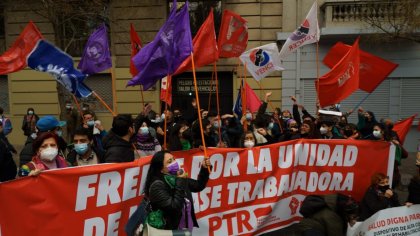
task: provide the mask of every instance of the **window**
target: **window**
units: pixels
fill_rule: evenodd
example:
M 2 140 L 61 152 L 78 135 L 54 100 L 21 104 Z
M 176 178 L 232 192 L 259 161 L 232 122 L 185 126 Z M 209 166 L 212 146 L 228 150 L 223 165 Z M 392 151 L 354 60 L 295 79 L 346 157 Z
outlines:
M 84 80 L 85 84 L 99 95 L 107 104 L 111 109 L 113 108 L 112 85 L 112 79 L 111 74 L 99 74 L 91 75 Z M 81 99 L 81 103 L 89 104 L 90 108 L 95 112 L 108 112 L 108 111 L 97 98 L 92 95 L 91 97 Z
M 10 111 L 9 103 L 9 99 L 8 80 L 8 76 L 6 75 L 0 75 L 0 108 L 1 106 L 4 110 L 4 113 L 9 113 Z
M 420 78 L 401 78 L 400 83 L 400 95 L 401 93 L 400 102 L 400 111 L 399 118 L 406 118 L 414 114 L 417 114 L 420 110 L 420 91 L 419 93 L 420 85 Z
M 190 24 L 192 37 L 194 37 L 198 31 L 202 24 L 206 19 L 209 13 L 211 8 L 213 8 L 214 16 L 216 36 L 218 34 L 221 22 L 222 14 L 221 1 L 213 0 L 202 0 L 200 1 L 194 0 L 189 1 L 189 6 Z M 178 1 L 178 8 L 183 5 L 184 5 L 186 1 Z M 169 1 L 169 10 L 172 6 L 172 1 Z

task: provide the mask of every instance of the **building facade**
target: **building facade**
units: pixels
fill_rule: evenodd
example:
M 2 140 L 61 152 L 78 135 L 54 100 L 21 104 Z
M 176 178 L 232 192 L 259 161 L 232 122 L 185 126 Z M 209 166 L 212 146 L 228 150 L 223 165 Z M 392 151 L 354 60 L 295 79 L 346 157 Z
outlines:
M 333 45 L 340 41 L 351 45 L 359 35 L 360 37 L 360 49 L 400 65 L 380 84 L 373 93 L 369 94 L 363 91 L 359 90 L 340 103 L 342 111 L 347 112 L 355 108 L 363 100 L 362 109 L 373 111 L 378 121 L 382 118 L 391 118 L 395 121 L 407 118 L 415 114 L 420 114 L 420 62 L 420 44 L 409 40 L 394 40 L 390 42 L 384 42 L 376 37 L 385 37 L 384 33 L 363 20 L 363 14 L 371 9 L 378 9 L 385 16 L 393 11 L 397 5 L 389 5 L 389 1 L 346 1 L 334 0 L 318 1 L 318 16 L 321 33 L 318 50 L 319 54 L 317 64 L 316 44 L 307 45 L 302 47 L 284 61 L 285 70 L 282 74 L 282 104 L 283 108 L 292 106 L 289 96 L 295 96 L 311 113 L 315 113 L 316 90 L 314 82 L 317 77 L 317 65 L 319 65 L 319 75 L 321 76 L 330 70 L 322 64 L 322 60 Z M 283 14 L 283 32 L 277 33 L 277 39 L 283 41 L 300 25 L 313 3 L 313 0 L 299 0 L 295 1 L 284 1 Z M 415 152 L 419 143 L 420 133 L 417 129 L 418 119 L 416 119 L 407 137 L 404 145 L 408 151 Z M 349 118 L 350 123 L 357 123 L 357 110 Z M 420 39 L 420 29 L 417 29 L 418 36 Z M 296 23 L 293 19 L 300 19 Z
M 113 69 L 115 76 L 116 100 L 112 95 L 112 82 L 110 71 L 106 71 L 86 79 L 86 83 L 107 101 L 110 105 L 115 104 L 118 113 L 129 113 L 134 115 L 142 111 L 142 101 L 139 87 L 126 87 L 127 82 L 131 77 L 129 66 L 131 49 L 130 42 L 130 23 L 134 24 L 143 44 L 150 42 L 164 23 L 167 17 L 172 0 L 110 0 L 109 5 L 109 18 L 110 44 L 113 60 Z M 21 121 L 28 107 L 33 107 L 38 115 L 52 114 L 58 116 L 60 112 L 59 97 L 64 95 L 58 94 L 56 82 L 47 74 L 37 72 L 29 69 L 25 69 L 2 77 L 1 93 L 5 95 L 1 106 L 6 107 L 6 114 L 13 120 L 14 130 L 10 137 L 13 144 L 23 144 L 24 140 L 23 133 L 20 129 Z M 218 6 L 220 11 L 227 9 L 238 13 L 248 21 L 249 37 L 248 49 L 276 41 L 277 33 L 282 31 L 283 0 L 229 0 L 227 1 L 190 1 L 190 10 L 206 2 L 213 2 Z M 0 52 L 4 52 L 13 42 L 30 19 L 39 27 L 42 34 L 50 41 L 54 42 L 54 31 L 50 22 L 38 14 L 34 10 L 15 1 L 9 1 L 1 6 L 2 18 L 4 25 L 4 31 L 0 36 L 0 43 L 3 42 Z M 239 77 L 243 71 L 236 58 L 218 60 L 217 66 L 222 108 L 222 113 L 230 112 L 237 94 L 240 83 Z M 260 88 L 248 74 L 248 82 L 262 98 L 266 90 L 273 91 L 273 106 L 281 106 L 281 86 L 280 73 L 276 73 L 263 80 Z M 174 79 L 173 85 L 174 89 L 174 108 L 183 109 L 183 105 L 190 102 L 194 94 L 184 89 L 184 84 L 191 81 L 192 77 L 191 72 L 187 72 Z M 151 90 L 143 92 L 144 102 L 151 103 L 155 111 L 161 111 L 161 105 L 159 99 L 161 84 L 157 83 Z M 112 122 L 112 115 L 98 103 L 91 99 L 85 102 L 90 104 L 105 127 L 110 127 Z M 208 86 L 212 75 L 213 65 L 198 69 L 198 83 Z M 200 92 L 201 105 L 204 109 L 208 109 L 208 101 L 210 96 L 212 100 L 210 107 L 213 109 L 216 103 L 214 93 L 210 95 L 210 90 Z M 77 64 L 78 58 L 74 54 L 69 52 Z

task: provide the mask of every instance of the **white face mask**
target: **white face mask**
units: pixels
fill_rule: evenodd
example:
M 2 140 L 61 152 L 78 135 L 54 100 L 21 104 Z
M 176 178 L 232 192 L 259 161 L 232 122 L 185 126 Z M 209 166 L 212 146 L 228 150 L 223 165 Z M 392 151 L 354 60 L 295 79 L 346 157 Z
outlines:
M 373 136 L 376 138 L 382 138 L 382 136 L 381 131 L 378 131 L 374 130 L 373 132 Z
M 49 147 L 41 151 L 40 156 L 41 159 L 47 161 L 51 161 L 55 159 L 55 158 L 58 154 L 58 149 L 56 148 Z
M 326 134 L 328 132 L 327 128 L 323 127 L 320 128 L 320 133 L 322 134 Z
M 149 134 L 149 130 L 148 127 L 140 127 L 140 133 L 144 135 L 145 135 Z
M 254 141 L 248 140 L 244 142 L 244 146 L 247 148 L 251 148 L 254 147 L 255 144 Z

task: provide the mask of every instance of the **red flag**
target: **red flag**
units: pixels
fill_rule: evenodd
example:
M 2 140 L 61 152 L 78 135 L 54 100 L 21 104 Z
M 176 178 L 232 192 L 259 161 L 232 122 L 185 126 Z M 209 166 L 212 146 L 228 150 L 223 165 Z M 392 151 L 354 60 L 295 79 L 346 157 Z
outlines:
M 395 131 L 397 133 L 400 140 L 401 144 L 404 144 L 405 138 L 411 127 L 414 120 L 417 115 L 418 114 L 416 114 L 404 120 L 398 122 L 394 124 L 393 131 Z
M 360 89 L 370 93 L 374 91 L 379 84 L 393 71 L 398 67 L 398 64 L 388 61 L 376 56 L 361 50 L 360 50 L 360 80 L 359 87 Z M 333 46 L 325 57 L 323 63 L 330 68 L 334 67 L 338 62 L 348 51 L 352 47 L 349 45 L 347 45 L 341 42 L 338 42 Z
M 326 74 L 319 78 L 319 88 L 318 85 L 318 80 L 314 82 L 317 90 L 319 100 L 321 107 L 323 107 L 334 104 L 338 103 L 349 96 L 356 90 L 358 89 L 359 83 L 359 65 L 360 61 L 359 54 L 359 39 L 357 39 L 353 46 L 341 60 Z
M 214 19 L 213 10 L 212 8 L 207 18 L 202 25 L 193 40 L 193 48 L 195 68 L 201 67 L 212 63 L 218 60 L 218 50 L 217 46 L 215 30 L 214 25 Z M 179 74 L 191 69 L 192 65 L 191 56 L 188 56 L 178 68 L 174 74 Z
M 247 109 L 252 112 L 257 112 L 262 102 L 261 102 L 259 98 L 255 93 L 249 86 L 246 82 L 245 84 L 246 98 L 246 109 Z
M 131 22 L 130 27 L 130 31 L 131 49 L 130 68 L 130 73 L 131 73 L 133 77 L 138 74 L 137 68 L 136 68 L 131 59 L 140 51 L 141 47 L 141 41 L 139 37 L 134 28 L 133 24 Z
M 225 10 L 223 14 L 222 21 L 219 33 L 218 43 L 219 53 L 219 57 L 223 57 L 227 58 L 232 57 L 239 57 L 245 50 L 247 46 L 248 40 L 248 32 L 247 23 L 245 19 L 238 15 L 230 11 Z
M 167 76 L 167 77 L 162 78 L 161 83 L 161 87 L 160 100 L 166 102 L 170 107 L 172 103 L 172 78 L 171 76 Z
M 32 21 L 30 21 L 15 41 L 10 49 L 6 51 L 3 55 L 0 56 L 0 74 L 6 74 L 18 71 L 24 69 L 27 65 L 26 61 L 28 55 L 34 48 L 39 40 L 43 38 L 41 33 Z

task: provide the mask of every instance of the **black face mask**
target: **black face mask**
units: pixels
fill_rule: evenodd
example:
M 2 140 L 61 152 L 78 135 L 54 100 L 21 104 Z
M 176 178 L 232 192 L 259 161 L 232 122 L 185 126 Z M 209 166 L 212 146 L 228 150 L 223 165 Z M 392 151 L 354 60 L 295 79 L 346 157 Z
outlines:
M 351 130 L 344 130 L 344 134 L 348 137 L 349 137 L 353 135 L 353 131 Z
M 379 191 L 383 192 L 383 193 L 387 192 L 385 191 L 391 188 L 390 187 L 389 185 L 386 185 L 382 186 L 378 186 Z

